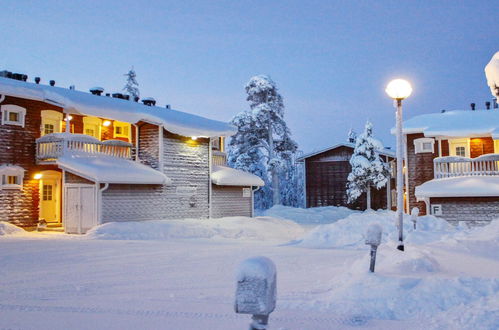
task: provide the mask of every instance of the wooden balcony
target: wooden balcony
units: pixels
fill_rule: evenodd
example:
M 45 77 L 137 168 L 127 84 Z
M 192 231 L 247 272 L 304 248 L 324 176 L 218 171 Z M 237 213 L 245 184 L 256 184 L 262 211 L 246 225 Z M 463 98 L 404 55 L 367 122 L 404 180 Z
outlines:
M 225 152 L 222 152 L 214 150 L 212 152 L 212 163 L 213 165 L 222 166 L 226 166 L 227 161 L 227 157 Z
M 48 134 L 36 140 L 36 159 L 38 164 L 49 164 L 54 163 L 60 157 L 71 154 L 96 155 L 102 155 L 126 159 L 132 159 L 132 144 L 118 140 L 112 140 L 102 141 L 90 136 L 82 134 L 60 133 Z
M 434 179 L 463 176 L 499 176 L 499 154 L 486 154 L 479 157 L 471 158 L 456 156 L 439 157 L 434 159 Z

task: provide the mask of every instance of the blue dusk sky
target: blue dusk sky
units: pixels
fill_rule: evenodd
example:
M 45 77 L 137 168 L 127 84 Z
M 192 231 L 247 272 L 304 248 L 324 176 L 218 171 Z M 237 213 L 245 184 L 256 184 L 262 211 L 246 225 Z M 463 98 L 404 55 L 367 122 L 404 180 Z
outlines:
M 286 104 L 286 117 L 294 138 L 305 152 L 345 141 L 349 128 L 360 132 L 368 118 L 374 123 L 374 134 L 388 146 L 394 146 L 394 140 L 389 131 L 394 124 L 394 111 L 391 100 L 385 95 L 384 88 L 392 78 L 402 77 L 412 81 L 414 93 L 404 104 L 405 118 L 446 109 L 468 109 L 471 102 L 476 102 L 480 108 L 492 97 L 486 83 L 483 69 L 495 52 L 499 50 L 498 1 L 258 1 L 92 1 L 8 1 L 2 1 L 0 13 L 1 38 L 0 69 L 29 74 L 29 82 L 36 76 L 42 77 L 42 84 L 54 78 L 59 86 L 76 85 L 76 89 L 86 91 L 93 86 L 102 86 L 109 92 L 120 91 L 125 82 L 124 73 L 134 65 L 142 97 L 153 96 L 160 106 L 170 104 L 176 109 L 226 121 L 248 107 L 243 87 L 252 75 L 268 73 L 277 84 Z

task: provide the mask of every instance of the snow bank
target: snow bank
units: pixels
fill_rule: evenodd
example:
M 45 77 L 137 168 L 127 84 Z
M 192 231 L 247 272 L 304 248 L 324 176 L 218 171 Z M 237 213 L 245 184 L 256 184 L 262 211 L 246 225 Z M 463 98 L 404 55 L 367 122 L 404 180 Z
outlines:
M 276 218 L 288 219 L 300 224 L 305 225 L 327 224 L 332 223 L 347 217 L 352 214 L 362 212 L 351 210 L 345 207 L 337 207 L 333 206 L 327 207 L 320 207 L 304 209 L 285 206 L 277 205 L 269 209 L 262 211 L 258 211 L 259 214 Z
M 430 180 L 415 188 L 415 196 L 421 199 L 427 197 L 470 197 L 499 196 L 499 177 L 489 176 L 463 176 L 461 177 L 455 177 Z
M 368 211 L 361 213 L 354 213 L 345 218 L 333 223 L 319 226 L 312 230 L 299 240 L 291 243 L 304 247 L 324 249 L 331 248 L 365 248 L 365 241 L 364 234 L 367 228 L 371 224 L 376 223 L 380 224 L 383 229 L 382 242 L 393 241 L 398 241 L 398 230 L 395 224 L 396 213 L 392 211 Z M 417 230 L 412 229 L 414 228 L 409 215 L 404 215 L 404 241 L 408 243 L 423 244 L 439 240 L 443 237 L 457 232 L 463 229 L 454 227 L 444 220 L 431 216 L 423 216 L 418 218 L 417 226 Z
M 179 239 L 194 239 L 198 238 L 211 239 L 226 239 L 249 240 L 276 241 L 285 241 L 294 239 L 304 233 L 302 227 L 291 221 L 266 217 L 249 218 L 247 217 L 229 217 L 217 219 L 194 219 L 172 220 L 161 220 L 137 222 L 113 222 L 104 224 L 91 229 L 85 236 L 92 239 L 125 240 L 156 240 Z
M 0 236 L 16 234 L 20 234 L 25 232 L 25 230 L 10 223 L 4 221 L 0 221 Z

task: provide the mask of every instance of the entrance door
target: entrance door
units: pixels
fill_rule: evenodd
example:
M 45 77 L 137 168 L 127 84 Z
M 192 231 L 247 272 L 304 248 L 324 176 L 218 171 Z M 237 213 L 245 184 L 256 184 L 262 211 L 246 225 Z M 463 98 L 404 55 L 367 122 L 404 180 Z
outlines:
M 66 184 L 64 190 L 65 190 L 64 213 L 64 225 L 66 233 L 76 233 L 83 234 L 88 230 L 97 225 L 96 199 L 95 201 L 96 193 L 96 189 L 94 185 L 74 184 Z
M 42 171 L 42 179 L 40 180 L 39 191 L 39 196 L 40 200 L 39 207 L 40 207 L 39 216 L 41 219 L 45 219 L 49 223 L 60 223 L 60 196 L 61 198 L 60 189 L 61 176 L 60 172 L 54 171 Z

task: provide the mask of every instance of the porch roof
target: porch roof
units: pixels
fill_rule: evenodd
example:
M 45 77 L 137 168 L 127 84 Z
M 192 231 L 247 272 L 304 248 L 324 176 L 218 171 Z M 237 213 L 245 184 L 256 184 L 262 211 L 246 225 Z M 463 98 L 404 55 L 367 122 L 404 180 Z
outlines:
M 216 166 L 216 165 L 212 167 L 212 182 L 217 185 L 232 186 L 264 186 L 263 180 L 259 177 L 253 174 L 243 171 L 224 166 Z
M 418 200 L 430 197 L 488 197 L 499 196 L 499 176 L 462 176 L 460 177 L 456 177 L 436 179 L 430 180 L 415 188 L 415 195 Z
M 162 173 L 152 168 L 134 161 L 113 157 L 98 155 L 100 156 L 86 156 L 74 154 L 72 155 L 66 155 L 57 159 L 56 163 L 61 168 L 89 180 L 101 183 L 124 184 L 171 184 L 171 179 Z

